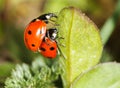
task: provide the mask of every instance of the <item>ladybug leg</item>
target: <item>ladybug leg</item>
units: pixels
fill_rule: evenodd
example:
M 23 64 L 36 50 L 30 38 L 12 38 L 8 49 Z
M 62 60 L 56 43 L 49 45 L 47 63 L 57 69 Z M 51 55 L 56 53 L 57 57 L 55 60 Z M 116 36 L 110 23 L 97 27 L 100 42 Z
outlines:
M 65 44 L 59 43 L 56 39 L 57 44 L 63 47 L 65 47 Z
M 61 43 L 59 43 L 59 39 L 60 40 L 65 38 L 61 36 L 62 37 L 57 37 L 58 40 L 56 40 L 57 44 L 61 46 L 65 47 L 65 44 Z
M 60 36 L 61 37 L 57 36 L 56 39 L 60 40 L 65 39 L 64 37 Z
M 65 59 L 65 57 L 60 48 L 58 46 L 57 51 L 57 52 L 61 57 L 62 55 Z
M 64 37 L 60 36 L 62 37 L 58 37 L 59 41 L 61 39 L 64 39 Z

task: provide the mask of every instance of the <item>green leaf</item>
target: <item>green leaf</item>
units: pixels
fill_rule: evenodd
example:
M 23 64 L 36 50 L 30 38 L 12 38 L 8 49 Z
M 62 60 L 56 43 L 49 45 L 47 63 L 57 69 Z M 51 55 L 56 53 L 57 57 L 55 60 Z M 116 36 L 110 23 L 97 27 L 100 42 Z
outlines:
M 87 73 L 82 75 L 77 79 L 75 80 L 71 87 L 72 88 L 120 88 L 120 64 L 116 63 L 103 63 L 105 64 L 100 64 L 92 69 L 93 70 L 88 71 Z
M 70 8 L 65 8 L 59 13 L 58 17 L 57 24 L 59 24 L 58 29 L 58 45 L 63 57 L 60 59 L 63 66 L 62 67 L 64 71 L 62 75 L 63 81 L 65 88 L 67 88 L 74 79 L 80 74 L 86 70 L 90 68 L 98 63 L 101 55 L 102 49 L 102 45 L 101 40 L 98 29 L 94 23 L 84 14 L 79 10 L 72 7 L 68 7 Z

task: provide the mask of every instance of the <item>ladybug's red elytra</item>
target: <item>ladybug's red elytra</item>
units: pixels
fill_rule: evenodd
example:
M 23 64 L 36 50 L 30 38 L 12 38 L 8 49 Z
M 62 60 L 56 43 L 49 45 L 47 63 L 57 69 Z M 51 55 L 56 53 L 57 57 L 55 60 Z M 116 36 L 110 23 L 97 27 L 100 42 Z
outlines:
M 33 22 L 31 22 L 26 28 L 24 34 L 24 40 L 26 47 L 32 51 L 36 52 L 37 51 L 38 51 L 40 44 L 41 46 L 42 41 L 46 34 L 46 23 L 44 21 L 40 20 L 37 21 Z
M 44 56 L 48 58 L 52 58 L 51 59 L 56 57 L 57 53 L 57 46 L 56 41 L 54 41 L 47 37 L 45 37 L 45 41 L 42 42 L 40 48 L 39 46 L 40 50 L 40 53 Z

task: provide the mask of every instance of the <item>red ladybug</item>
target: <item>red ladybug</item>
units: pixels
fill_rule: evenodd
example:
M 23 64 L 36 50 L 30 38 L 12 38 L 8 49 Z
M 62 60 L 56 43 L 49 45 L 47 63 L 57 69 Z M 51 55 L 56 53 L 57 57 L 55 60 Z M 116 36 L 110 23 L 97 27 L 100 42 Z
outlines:
M 46 23 L 44 21 L 40 20 L 34 22 L 32 22 L 27 26 L 25 31 L 24 34 L 24 41 L 27 48 L 35 52 L 38 51 L 39 47 L 40 46 L 42 42 L 44 37 L 45 37 L 46 33 Z
M 57 53 L 57 46 L 56 41 L 49 39 L 51 38 L 45 37 L 45 40 L 44 40 L 39 48 L 40 49 L 40 53 L 45 57 L 50 58 L 52 59 L 56 57 Z
M 57 29 L 56 28 L 52 28 L 48 30 L 47 30 L 45 39 L 44 40 L 39 48 L 40 48 L 40 52 L 44 57 L 51 58 L 52 59 L 56 57 L 57 53 L 57 44 L 55 40 L 57 36 Z
M 58 17 L 56 15 L 52 13 L 47 13 L 49 14 L 44 14 L 33 20 L 32 20 L 26 28 L 24 32 L 24 41 L 27 48 L 34 52 L 38 51 L 39 48 L 42 42 L 46 35 L 46 24 L 50 23 L 49 22 L 49 19 L 53 17 Z

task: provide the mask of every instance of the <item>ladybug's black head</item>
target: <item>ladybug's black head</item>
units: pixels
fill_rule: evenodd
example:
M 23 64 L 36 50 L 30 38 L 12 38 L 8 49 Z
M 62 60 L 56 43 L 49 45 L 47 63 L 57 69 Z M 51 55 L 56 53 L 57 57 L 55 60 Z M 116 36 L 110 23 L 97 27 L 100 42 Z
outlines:
M 42 20 L 44 20 L 46 22 L 53 17 L 57 18 L 57 16 L 53 13 L 47 13 L 49 14 L 44 14 L 38 17 L 37 19 Z
M 55 40 L 57 36 L 57 29 L 56 28 L 52 28 L 48 30 L 47 31 L 47 32 L 46 36 L 53 40 Z

